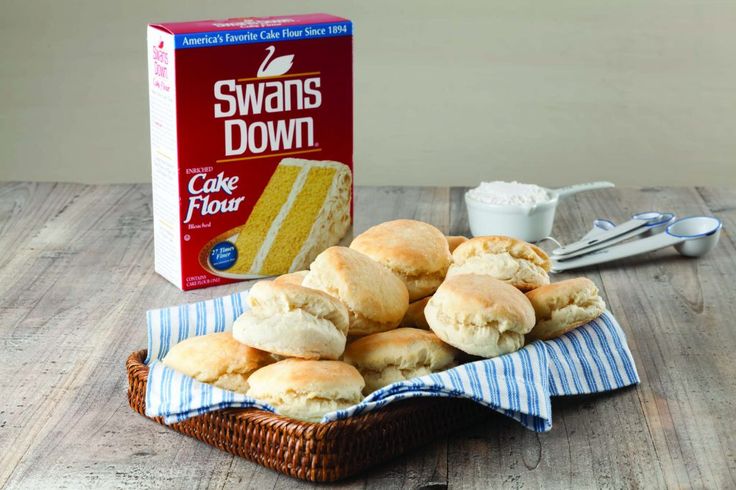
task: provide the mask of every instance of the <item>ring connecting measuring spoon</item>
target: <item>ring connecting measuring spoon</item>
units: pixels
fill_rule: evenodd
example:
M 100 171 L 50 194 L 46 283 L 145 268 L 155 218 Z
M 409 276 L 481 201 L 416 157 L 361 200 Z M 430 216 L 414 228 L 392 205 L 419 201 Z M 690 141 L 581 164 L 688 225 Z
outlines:
M 654 221 L 649 221 L 644 225 L 622 234 L 609 239 L 603 242 L 599 241 L 595 244 L 574 252 L 563 255 L 558 255 L 554 257 L 560 261 L 567 260 L 605 248 L 640 235 L 651 235 L 662 231 L 664 228 L 675 220 L 675 214 L 671 213 L 661 213 L 661 219 Z M 601 236 L 603 232 L 614 228 L 613 223 L 607 220 L 594 220 L 595 230 L 591 230 L 581 241 L 590 240 Z M 631 220 L 638 219 L 639 214 L 635 214 Z M 600 228 L 606 228 L 601 231 Z M 602 225 L 599 228 L 598 224 Z
M 615 238 L 647 225 L 660 222 L 665 216 L 661 212 L 648 212 L 638 213 L 632 216 L 632 219 L 599 234 L 556 249 L 551 252 L 555 256 L 567 256 Z
M 714 248 L 718 241 L 722 227 L 722 223 L 718 218 L 703 216 L 693 216 L 679 219 L 668 225 L 664 232 L 649 237 L 610 247 L 582 256 L 567 260 L 560 260 L 560 257 L 552 257 L 552 272 L 560 272 L 600 264 L 645 253 L 672 246 L 683 256 L 694 257 L 700 257 Z

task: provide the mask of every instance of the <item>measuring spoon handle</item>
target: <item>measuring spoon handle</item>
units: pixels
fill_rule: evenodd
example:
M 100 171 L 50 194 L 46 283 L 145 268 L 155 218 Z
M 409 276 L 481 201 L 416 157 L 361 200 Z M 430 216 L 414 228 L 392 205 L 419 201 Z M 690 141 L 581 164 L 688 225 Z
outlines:
M 654 236 L 610 247 L 588 255 L 573 259 L 561 261 L 553 258 L 551 267 L 554 272 L 560 272 L 599 264 L 617 260 L 653 251 L 671 246 L 684 240 L 681 238 L 675 237 L 666 233 L 662 233 Z
M 644 227 L 647 221 L 639 219 L 632 219 L 599 234 L 593 237 L 560 247 L 552 251 L 552 254 L 556 256 L 568 256 L 575 252 L 589 248 L 600 243 L 606 242 L 621 235 L 627 234 L 633 230 Z
M 606 181 L 595 181 L 597 182 L 592 182 L 572 185 L 559 188 L 553 190 L 558 196 L 561 199 L 580 192 L 598 189 L 609 188 L 615 187 L 614 183 Z

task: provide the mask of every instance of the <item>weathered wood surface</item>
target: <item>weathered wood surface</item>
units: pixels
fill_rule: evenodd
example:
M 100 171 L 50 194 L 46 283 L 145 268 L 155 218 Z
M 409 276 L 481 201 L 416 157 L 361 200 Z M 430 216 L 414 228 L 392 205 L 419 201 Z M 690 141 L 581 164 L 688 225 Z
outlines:
M 130 352 L 145 346 L 144 310 L 213 297 L 241 288 L 241 284 L 183 293 L 153 273 L 150 192 L 146 185 L 106 186 L 16 183 L 0 185 L 0 406 L 0 485 L 12 488 L 200 488 L 288 488 L 304 484 L 170 431 L 133 413 L 127 406 L 124 361 Z M 732 278 L 736 277 L 736 191 L 716 188 L 649 188 L 607 190 L 578 195 L 560 206 L 554 235 L 565 242 L 580 236 L 598 216 L 622 220 L 633 212 L 650 209 L 671 210 L 681 215 L 711 213 L 723 218 L 725 229 L 718 247 L 701 260 L 684 259 L 671 249 L 582 272 L 600 285 L 608 303 L 625 330 L 642 379 L 641 386 L 601 396 L 554 400 L 554 428 L 547 434 L 535 434 L 498 415 L 488 422 L 436 442 L 336 487 L 409 488 L 487 488 L 664 487 L 727 488 L 736 486 L 736 326 L 736 296 Z M 393 217 L 425 219 L 451 234 L 468 234 L 461 189 L 433 188 L 361 188 L 356 195 L 356 232 Z

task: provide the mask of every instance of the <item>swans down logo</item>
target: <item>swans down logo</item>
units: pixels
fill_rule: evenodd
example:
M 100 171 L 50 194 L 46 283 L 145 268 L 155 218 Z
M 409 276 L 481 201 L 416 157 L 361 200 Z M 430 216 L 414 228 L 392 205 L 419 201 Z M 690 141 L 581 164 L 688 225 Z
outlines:
M 319 72 L 290 73 L 294 58 L 293 54 L 274 57 L 276 49 L 272 44 L 265 49 L 267 53 L 254 78 L 220 80 L 214 83 L 214 118 L 224 119 L 224 152 L 227 157 L 304 149 L 315 146 L 314 129 L 314 119 L 310 115 L 263 120 L 252 120 L 254 116 L 287 113 L 296 110 L 307 110 L 319 108 L 322 103 Z

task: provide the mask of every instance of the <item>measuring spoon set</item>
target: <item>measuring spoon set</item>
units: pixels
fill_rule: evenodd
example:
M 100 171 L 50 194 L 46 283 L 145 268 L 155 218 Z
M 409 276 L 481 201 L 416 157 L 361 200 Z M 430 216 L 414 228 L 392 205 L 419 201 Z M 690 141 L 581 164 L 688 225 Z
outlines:
M 682 255 L 689 257 L 700 257 L 714 248 L 718 241 L 722 227 L 721 221 L 717 218 L 709 216 L 694 216 L 677 219 L 673 213 L 645 212 L 635 214 L 626 222 L 616 225 L 609 220 L 595 219 L 593 229 L 576 242 L 556 248 L 551 254 L 551 272 L 560 272 L 604 263 L 638 255 L 673 246 Z

